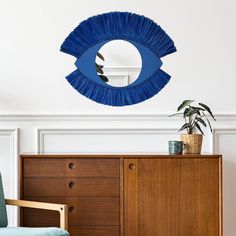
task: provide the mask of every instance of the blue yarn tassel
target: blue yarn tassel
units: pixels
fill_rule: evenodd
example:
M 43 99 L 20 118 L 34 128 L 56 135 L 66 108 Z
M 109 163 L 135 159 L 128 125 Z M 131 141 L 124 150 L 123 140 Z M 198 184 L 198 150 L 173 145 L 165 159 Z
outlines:
M 153 96 L 165 86 L 169 82 L 170 76 L 162 70 L 158 70 L 157 73 L 147 80 L 142 83 L 135 86 L 118 88 L 119 87 L 108 87 L 108 86 L 96 83 L 93 81 L 88 79 L 77 69 L 69 75 L 66 78 L 73 88 L 75 89 L 83 95 L 92 100 L 106 105 L 117 106 L 121 106 L 130 105 L 134 104 L 139 103 Z
M 74 56 L 78 59 L 91 47 L 103 41 L 117 39 L 121 39 L 134 41 L 140 43 L 148 48 L 159 58 L 163 57 L 176 51 L 176 49 L 172 40 L 165 32 L 162 28 L 153 21 L 146 17 L 138 15 L 134 13 L 122 12 L 113 12 L 91 17 L 81 23 L 70 33 L 61 46 L 61 51 Z M 159 68 L 153 76 L 134 86 L 121 87 L 114 87 L 98 83 L 86 77 L 77 69 L 65 78 L 80 93 L 90 99 L 99 103 L 114 106 L 122 106 L 135 104 L 143 101 L 157 94 L 170 80 L 170 76 Z
M 134 13 L 122 12 L 112 12 L 91 17 L 86 20 L 82 22 L 68 36 L 63 43 L 61 47 L 61 51 L 69 54 L 74 56 L 78 58 L 86 51 L 92 46 L 98 43 L 106 40 L 119 39 L 127 39 L 139 42 L 147 47 L 152 51 L 160 58 L 165 56 L 176 51 L 176 49 L 172 40 L 160 26 L 150 19 L 146 17 L 138 15 Z

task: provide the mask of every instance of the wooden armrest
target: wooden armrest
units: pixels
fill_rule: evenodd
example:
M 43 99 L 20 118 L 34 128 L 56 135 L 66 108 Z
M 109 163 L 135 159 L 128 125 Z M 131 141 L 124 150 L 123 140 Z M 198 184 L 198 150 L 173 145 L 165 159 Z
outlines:
M 67 205 L 50 203 L 39 202 L 22 200 L 17 200 L 5 199 L 7 205 L 11 205 L 15 206 L 31 208 L 40 209 L 51 210 L 58 211 L 60 214 L 60 228 L 67 230 L 68 228 L 68 209 Z

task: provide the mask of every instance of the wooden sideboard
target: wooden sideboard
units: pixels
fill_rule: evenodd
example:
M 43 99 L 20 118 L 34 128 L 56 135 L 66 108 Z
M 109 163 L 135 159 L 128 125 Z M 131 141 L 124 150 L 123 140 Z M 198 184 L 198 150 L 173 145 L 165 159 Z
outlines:
M 21 199 L 57 203 L 63 203 L 69 205 L 69 231 L 72 236 L 222 236 L 222 155 L 181 155 L 175 156 L 171 155 L 100 155 L 52 154 L 22 154 L 21 159 Z M 30 209 L 22 209 L 21 214 L 21 226 L 39 227 L 44 226 L 59 226 L 59 216 L 56 212 Z

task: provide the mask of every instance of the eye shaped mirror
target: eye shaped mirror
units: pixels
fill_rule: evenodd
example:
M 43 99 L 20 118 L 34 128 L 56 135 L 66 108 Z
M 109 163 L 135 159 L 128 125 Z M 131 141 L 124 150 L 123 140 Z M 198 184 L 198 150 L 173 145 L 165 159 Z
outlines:
M 169 81 L 171 76 L 161 69 L 162 63 L 161 58 L 176 51 L 175 44 L 162 28 L 152 20 L 144 16 L 133 13 L 125 12 L 111 12 L 91 17 L 83 21 L 70 33 L 61 46 L 61 51 L 76 57 L 75 65 L 77 69 L 70 73 L 66 78 L 73 88 L 86 97 L 99 103 L 112 106 L 124 106 L 139 103 L 152 97 L 162 90 Z
M 142 59 L 140 54 L 138 50 L 134 45 L 127 41 L 123 40 L 113 40 L 108 42 L 100 48 L 97 54 L 95 62 L 96 70 L 98 75 L 103 82 L 115 87 L 123 87 L 133 83 L 139 76 L 142 66 Z

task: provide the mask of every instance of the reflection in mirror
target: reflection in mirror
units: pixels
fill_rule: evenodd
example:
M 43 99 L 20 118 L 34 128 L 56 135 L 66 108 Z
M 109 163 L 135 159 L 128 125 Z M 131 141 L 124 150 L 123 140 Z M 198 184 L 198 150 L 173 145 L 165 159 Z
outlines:
M 97 54 L 95 64 L 97 73 L 101 80 L 110 85 L 116 87 L 123 87 L 128 85 L 134 82 L 138 77 L 140 73 L 142 66 L 142 59 L 140 54 L 136 47 L 132 44 L 124 40 L 112 40 L 102 46 Z

